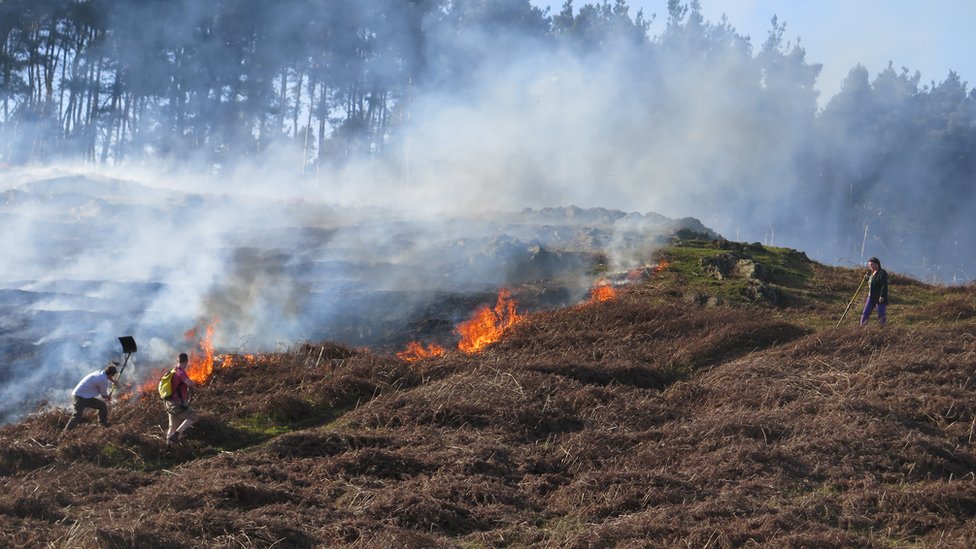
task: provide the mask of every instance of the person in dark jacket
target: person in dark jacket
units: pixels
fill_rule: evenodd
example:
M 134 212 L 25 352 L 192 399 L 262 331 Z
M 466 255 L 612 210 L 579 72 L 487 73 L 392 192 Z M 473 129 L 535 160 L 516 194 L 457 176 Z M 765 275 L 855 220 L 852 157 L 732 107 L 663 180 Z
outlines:
M 860 322 L 861 327 L 867 324 L 871 312 L 877 309 L 878 322 L 882 326 L 886 325 L 887 320 L 886 311 L 888 300 L 888 273 L 881 266 L 880 260 L 876 257 L 873 257 L 868 260 L 868 266 L 870 270 L 868 295 L 865 303 Z
M 173 446 L 177 444 L 182 434 L 192 426 L 199 419 L 196 413 L 190 406 L 190 390 L 196 386 L 185 371 L 188 364 L 188 354 L 180 353 L 177 363 L 174 368 L 174 374 L 172 380 L 173 393 L 165 402 L 168 417 L 167 446 Z
M 71 431 L 79 422 L 86 408 L 91 408 L 97 410 L 99 422 L 104 426 L 108 426 L 108 403 L 111 399 L 110 387 L 116 383 L 117 369 L 114 362 L 102 370 L 96 370 L 86 375 L 72 391 L 73 403 L 73 412 L 63 432 Z

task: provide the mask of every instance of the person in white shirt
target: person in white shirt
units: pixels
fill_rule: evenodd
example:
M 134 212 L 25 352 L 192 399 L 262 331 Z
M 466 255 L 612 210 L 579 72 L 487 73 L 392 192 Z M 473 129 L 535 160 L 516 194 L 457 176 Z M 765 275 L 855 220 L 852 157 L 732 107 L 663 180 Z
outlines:
M 104 426 L 108 426 L 108 403 L 111 399 L 110 386 L 116 384 L 117 369 L 114 363 L 104 369 L 92 372 L 86 375 L 73 390 L 73 412 L 64 430 L 66 432 L 74 428 L 79 422 L 85 409 L 90 408 L 97 410 L 99 422 Z M 99 396 L 105 400 L 99 400 Z

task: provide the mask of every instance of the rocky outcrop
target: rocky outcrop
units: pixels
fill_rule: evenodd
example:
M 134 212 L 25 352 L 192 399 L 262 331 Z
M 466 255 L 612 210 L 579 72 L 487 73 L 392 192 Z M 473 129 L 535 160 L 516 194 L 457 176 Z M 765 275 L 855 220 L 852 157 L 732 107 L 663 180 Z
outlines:
M 714 256 L 702 258 L 700 262 L 704 272 L 718 280 L 735 279 L 743 279 L 747 282 L 742 294 L 752 301 L 776 304 L 778 300 L 778 295 L 775 287 L 769 283 L 769 270 L 761 264 L 753 260 L 748 254 L 749 250 L 763 250 L 762 245 L 758 243 L 750 244 L 733 243 L 726 241 L 716 241 L 715 245 L 721 249 L 727 249 L 731 251 Z

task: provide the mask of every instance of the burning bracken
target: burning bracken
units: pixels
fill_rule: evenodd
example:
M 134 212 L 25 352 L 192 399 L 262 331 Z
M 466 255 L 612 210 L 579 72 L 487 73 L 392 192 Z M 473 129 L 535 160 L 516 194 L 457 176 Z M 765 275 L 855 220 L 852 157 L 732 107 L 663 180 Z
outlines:
M 517 302 L 511 295 L 510 291 L 506 289 L 501 289 L 494 309 L 486 306 L 478 310 L 471 319 L 458 325 L 456 331 L 462 336 L 458 346 L 459 350 L 468 354 L 479 352 L 487 346 L 499 340 L 507 329 L 525 318 L 516 312 Z
M 217 320 L 215 319 L 204 328 L 204 337 L 199 340 L 198 346 L 202 352 L 201 354 L 191 353 L 189 364 L 186 369 L 188 375 L 193 382 L 200 384 L 206 382 L 212 374 L 214 366 L 214 356 L 212 339 Z M 186 332 L 184 336 L 187 341 L 192 341 L 196 339 L 199 326 Z
M 670 266 L 670 264 L 665 258 L 660 258 L 657 265 L 644 265 L 628 272 L 627 277 L 627 281 L 635 281 L 648 279 L 652 276 L 657 274 Z
M 222 369 L 229 368 L 236 366 L 238 362 L 243 363 L 253 362 L 256 358 L 256 355 L 252 354 L 239 355 L 235 360 L 235 356 L 231 354 L 222 354 L 217 356 L 217 360 L 218 360 Z
M 589 303 L 595 303 L 609 301 L 615 299 L 617 296 L 617 292 L 606 279 L 601 279 L 594 283 L 594 284 L 590 291 Z
M 189 363 L 186 369 L 191 380 L 198 384 L 205 383 L 213 373 L 214 365 L 213 336 L 217 320 L 215 319 L 203 328 L 204 337 L 197 344 L 202 353 L 190 353 Z M 154 371 L 139 389 L 139 393 L 152 393 L 156 391 L 158 379 L 170 367 Z M 195 327 L 184 333 L 184 338 L 191 343 L 197 339 L 198 327 Z M 223 361 L 222 368 L 231 367 L 229 358 Z
M 396 356 L 408 362 L 415 362 L 422 359 L 441 356 L 447 351 L 442 347 L 434 343 L 428 344 L 426 348 L 419 342 L 410 342 L 404 351 L 398 352 Z

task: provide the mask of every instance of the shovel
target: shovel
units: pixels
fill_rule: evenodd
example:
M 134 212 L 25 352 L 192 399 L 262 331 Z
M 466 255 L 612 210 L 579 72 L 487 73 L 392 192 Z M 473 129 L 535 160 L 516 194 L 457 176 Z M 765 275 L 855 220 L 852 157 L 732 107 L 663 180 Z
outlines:
M 133 336 L 120 336 L 119 340 L 122 347 L 122 352 L 125 353 L 125 358 L 116 378 L 117 381 L 120 380 L 131 354 L 137 352 L 137 346 Z M 113 385 L 109 393 L 111 397 L 117 385 Z

